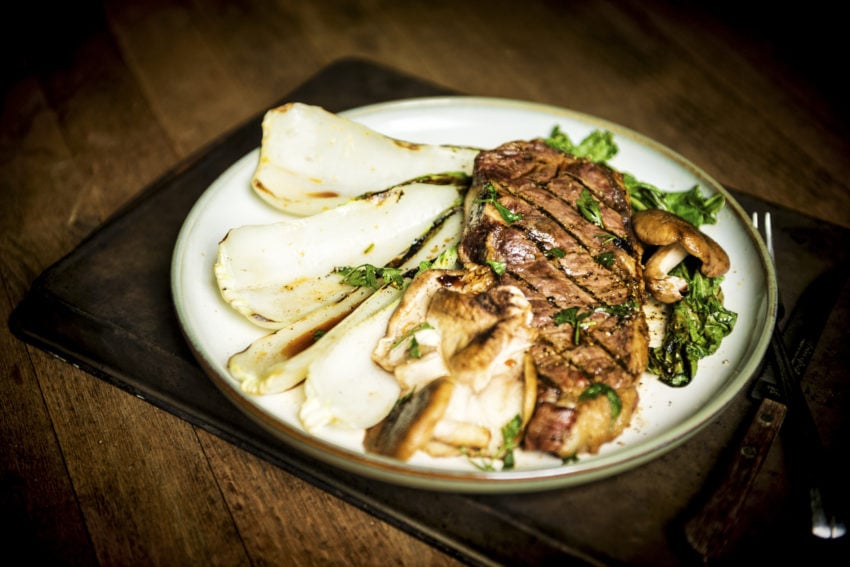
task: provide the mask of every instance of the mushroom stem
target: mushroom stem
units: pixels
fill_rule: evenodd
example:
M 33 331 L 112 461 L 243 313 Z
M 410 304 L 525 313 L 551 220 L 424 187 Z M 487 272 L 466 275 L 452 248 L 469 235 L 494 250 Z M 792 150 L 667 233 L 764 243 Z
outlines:
M 664 303 L 673 303 L 679 301 L 688 288 L 687 281 L 681 277 L 669 275 L 669 272 L 685 259 L 688 255 L 688 251 L 678 242 L 674 242 L 658 249 L 647 262 L 645 268 L 645 280 L 650 293 L 658 300 Z

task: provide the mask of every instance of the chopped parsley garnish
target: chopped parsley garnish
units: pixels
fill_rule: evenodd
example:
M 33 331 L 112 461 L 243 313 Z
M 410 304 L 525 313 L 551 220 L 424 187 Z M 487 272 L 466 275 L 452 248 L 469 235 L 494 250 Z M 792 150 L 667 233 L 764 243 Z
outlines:
M 596 308 L 596 310 L 612 314 L 621 317 L 626 316 L 636 311 L 639 307 L 638 302 L 630 301 L 615 305 L 603 305 Z
M 501 431 L 503 438 L 503 443 L 500 448 L 498 456 L 503 460 L 503 469 L 509 469 L 515 466 L 514 450 L 518 447 L 522 432 L 522 420 L 520 415 L 517 415 L 502 427 Z
M 438 255 L 438 257 L 432 261 L 423 261 L 419 263 L 417 275 L 418 274 L 430 269 L 451 269 L 456 266 L 458 259 L 457 246 L 455 245 L 448 248 Z
M 576 203 L 577 208 L 583 217 L 590 222 L 600 227 L 604 228 L 603 222 L 600 209 L 599 204 L 593 197 L 591 193 L 585 188 L 583 188 Z
M 410 338 L 410 343 L 407 349 L 407 353 L 410 358 L 421 358 L 421 353 L 419 349 L 419 344 L 415 337 L 416 333 L 422 330 L 433 329 L 433 326 L 426 322 L 422 322 L 409 330 L 405 333 L 391 345 L 391 349 L 394 349 Z
M 580 331 L 596 323 L 589 321 L 583 321 L 593 313 L 592 311 L 582 313 L 578 313 L 578 307 L 572 307 L 559 311 L 553 315 L 553 320 L 557 326 L 564 324 L 571 324 L 574 328 L 574 335 L 573 339 L 575 344 L 579 344 L 580 340 Z
M 499 276 L 503 275 L 506 269 L 506 263 L 501 261 L 488 260 L 487 263 L 492 269 Z
M 502 470 L 512 469 L 515 465 L 515 457 L 514 452 L 519 446 L 523 431 L 521 415 L 518 414 L 504 425 L 501 430 L 503 440 L 497 451 L 495 456 L 491 459 L 474 459 L 469 456 L 469 462 L 478 469 L 490 472 L 496 470 L 492 459 L 502 460 Z M 461 448 L 462 454 L 469 455 L 469 451 L 465 448 Z
M 594 260 L 601 265 L 607 268 L 613 267 L 615 257 L 612 252 L 605 252 L 594 256 Z
M 566 256 L 566 252 L 562 248 L 554 247 L 544 252 L 544 255 L 548 258 L 563 258 Z
M 522 215 L 519 213 L 515 213 L 497 201 L 496 190 L 492 183 L 488 182 L 485 187 L 486 195 L 484 198 L 476 200 L 477 203 L 488 203 L 493 205 L 499 213 L 503 220 L 509 224 L 514 223 L 522 219 Z
M 357 287 L 368 287 L 373 289 L 377 289 L 381 287 L 382 283 L 388 284 L 400 289 L 404 287 L 404 278 L 401 269 L 386 267 L 379 267 L 369 264 L 364 264 L 356 267 L 339 267 L 335 268 L 335 272 L 340 273 L 343 277 L 343 283 Z
M 407 351 L 408 357 L 413 359 L 417 359 L 421 358 L 421 353 L 419 348 L 419 344 L 414 334 L 414 336 L 410 338 L 410 345 Z
M 587 387 L 579 396 L 579 401 L 582 401 L 596 398 L 604 394 L 608 400 L 610 408 L 612 422 L 616 420 L 620 413 L 622 408 L 622 400 L 614 389 L 602 382 L 596 382 Z

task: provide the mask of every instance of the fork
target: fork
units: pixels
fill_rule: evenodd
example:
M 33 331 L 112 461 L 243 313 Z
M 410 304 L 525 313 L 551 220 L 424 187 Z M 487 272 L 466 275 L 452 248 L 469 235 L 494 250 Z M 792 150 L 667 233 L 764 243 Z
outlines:
M 771 339 L 771 352 L 777 367 L 780 388 L 787 408 L 787 412 L 784 422 L 785 433 L 790 444 L 789 450 L 794 460 L 802 466 L 806 483 L 811 514 L 811 534 L 822 539 L 835 539 L 843 537 L 846 532 L 846 526 L 835 514 L 829 511 L 825 500 L 828 478 L 826 453 L 800 383 L 801 376 L 797 376 L 792 366 L 779 326 L 775 324 Z M 760 216 L 757 212 L 752 214 L 753 225 L 762 234 L 771 259 L 775 261 L 772 225 L 770 211 L 760 215 L 764 222 L 760 222 Z M 784 308 L 780 298 L 778 317 L 781 319 Z
M 772 386 L 762 394 L 759 404 L 729 461 L 719 486 L 714 487 L 710 495 L 684 523 L 685 535 L 691 547 L 706 560 L 724 555 L 734 529 L 734 523 L 773 442 L 782 427 L 789 444 L 788 452 L 804 471 L 811 514 L 811 533 L 819 539 L 838 539 L 846 533 L 845 524 L 834 515 L 827 512 L 824 487 L 826 481 L 827 464 L 825 452 L 803 393 L 798 375 L 793 368 L 779 327 L 775 324 L 771 338 L 772 361 L 779 378 L 778 389 Z M 774 261 L 774 247 L 771 217 L 768 211 L 762 215 L 754 213 L 752 219 L 754 227 L 761 232 L 770 257 Z M 779 300 L 777 321 L 783 317 L 784 307 Z M 762 373 L 770 372 L 770 366 L 766 366 Z

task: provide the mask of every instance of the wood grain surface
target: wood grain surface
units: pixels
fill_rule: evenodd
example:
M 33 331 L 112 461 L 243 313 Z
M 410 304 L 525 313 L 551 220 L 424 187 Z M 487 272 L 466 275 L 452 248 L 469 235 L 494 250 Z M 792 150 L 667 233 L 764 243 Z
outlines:
M 731 3 L 670 2 L 446 1 L 324 1 L 310 2 L 133 0 L 77 3 L 43 2 L 20 6 L 0 23 L 3 103 L 0 119 L 0 248 L 4 321 L 40 272 L 71 250 L 126 202 L 182 160 L 272 104 L 339 57 L 361 56 L 464 93 L 537 101 L 571 108 L 622 124 L 675 149 L 725 185 L 823 220 L 850 228 L 850 172 L 847 95 L 829 56 L 838 49 L 837 19 L 816 2 L 804 12 L 741 12 Z M 0 512 L 4 553 L 66 565 L 453 565 L 456 558 L 206 432 L 14 338 L 5 327 L 0 332 L 0 436 Z

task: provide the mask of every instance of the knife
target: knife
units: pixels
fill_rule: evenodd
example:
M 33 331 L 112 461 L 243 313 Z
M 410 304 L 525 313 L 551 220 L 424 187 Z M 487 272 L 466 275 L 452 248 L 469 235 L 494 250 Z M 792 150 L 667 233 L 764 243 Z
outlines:
M 771 354 L 751 392 L 751 397 L 760 401 L 748 427 L 732 455 L 725 474 L 709 497 L 685 523 L 685 534 L 690 546 L 704 558 L 721 556 L 729 543 L 738 514 L 772 444 L 783 423 L 791 446 L 788 451 L 800 452 L 793 459 L 805 463 L 808 472 L 805 479 L 809 488 L 809 499 L 812 510 L 812 533 L 818 537 L 829 539 L 843 536 L 846 530 L 844 523 L 827 512 L 822 473 L 826 465 L 821 442 L 801 389 L 800 384 L 825 326 L 850 274 L 848 267 L 840 265 L 825 272 L 808 285 L 798 300 L 783 330 L 776 326 L 771 343 Z M 777 381 L 776 375 L 785 377 Z
M 808 285 L 800 296 L 782 331 L 782 346 L 787 354 L 792 376 L 799 381 L 804 377 L 806 369 L 815 351 L 816 346 L 838 299 L 850 274 L 850 266 L 837 265 L 820 275 Z M 790 396 L 790 392 L 782 391 L 776 377 L 778 362 L 775 358 L 772 365 L 766 365 L 751 391 L 751 397 L 758 400 L 768 397 L 789 405 L 793 402 Z
M 792 456 L 791 462 L 799 467 L 807 487 L 811 514 L 811 534 L 822 539 L 837 539 L 846 535 L 846 526 L 833 507 L 834 501 L 829 498 L 831 490 L 829 485 L 834 482 L 826 452 L 820 439 L 818 431 L 800 384 L 831 311 L 843 288 L 848 276 L 848 266 L 839 265 L 822 275 L 813 282 L 795 306 L 795 312 L 783 330 L 784 340 L 772 350 L 779 373 L 779 388 L 788 408 L 787 423 L 783 430 Z

